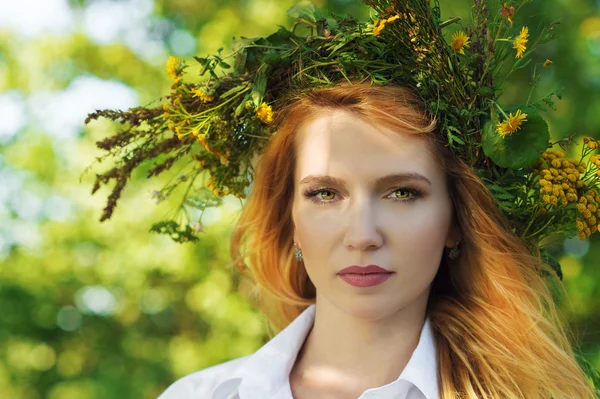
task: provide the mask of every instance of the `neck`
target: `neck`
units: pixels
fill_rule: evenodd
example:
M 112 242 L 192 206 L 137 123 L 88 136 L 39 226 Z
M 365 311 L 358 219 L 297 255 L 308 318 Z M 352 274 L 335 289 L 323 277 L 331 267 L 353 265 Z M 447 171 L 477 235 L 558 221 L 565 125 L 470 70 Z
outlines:
M 418 343 L 425 320 L 425 308 L 428 292 L 425 292 L 425 301 L 415 301 L 409 306 L 388 314 L 378 313 L 368 309 L 357 310 L 354 314 L 342 309 L 325 299 L 319 300 L 318 295 L 314 325 L 297 357 L 291 376 L 296 383 L 316 389 L 335 390 L 338 386 L 341 390 L 356 392 L 360 395 L 364 390 L 385 385 L 397 379 L 403 371 Z

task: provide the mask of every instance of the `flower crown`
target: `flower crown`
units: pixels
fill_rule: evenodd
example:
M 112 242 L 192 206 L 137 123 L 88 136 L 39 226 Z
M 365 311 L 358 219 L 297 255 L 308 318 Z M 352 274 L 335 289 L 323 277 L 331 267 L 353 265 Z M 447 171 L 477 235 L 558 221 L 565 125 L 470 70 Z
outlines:
M 177 242 L 197 241 L 203 229 L 201 217 L 205 208 L 222 206 L 222 196 L 231 194 L 242 200 L 253 180 L 252 158 L 262 151 L 277 128 L 276 117 L 289 94 L 330 86 L 340 81 L 367 81 L 378 85 L 396 84 L 408 87 L 424 100 L 429 114 L 437 118 L 439 131 L 449 147 L 469 164 L 486 185 L 504 216 L 511 221 L 514 233 L 530 246 L 543 247 L 542 239 L 559 232 L 582 239 L 598 231 L 600 212 L 599 178 L 600 158 L 595 155 L 584 161 L 598 146 L 598 142 L 588 137 L 584 138 L 580 159 L 565 159 L 564 152 L 553 148 L 557 143 L 564 151 L 573 141 L 573 134 L 552 144 L 546 122 L 539 113 L 555 108 L 554 97 L 561 99 L 561 91 L 553 91 L 538 99 L 531 98 L 542 74 L 552 61 L 531 64 L 534 48 L 553 39 L 558 22 L 547 23 L 531 40 L 528 27 L 519 19 L 521 7 L 533 0 L 512 0 L 497 8 L 487 8 L 491 2 L 475 0 L 472 9 L 473 25 L 463 27 L 459 16 L 442 22 L 438 1 L 425 0 L 363 0 L 377 17 L 362 23 L 347 15 L 323 16 L 310 1 L 301 1 L 286 12 L 295 22 L 291 31 L 283 27 L 267 37 L 233 39 L 232 52 L 224 57 L 220 48 L 216 54 L 193 58 L 201 64 L 200 76 L 209 76 L 201 82 L 184 82 L 186 64 L 172 56 L 167 62 L 167 73 L 172 78 L 171 92 L 161 106 L 132 108 L 127 111 L 103 110 L 90 114 L 85 123 L 104 116 L 123 125 L 118 133 L 97 143 L 106 153 L 99 161 L 111 156 L 116 158 L 112 169 L 97 175 L 92 194 L 114 179 L 115 185 L 100 220 L 109 220 L 132 171 L 148 161 L 155 161 L 146 174 L 150 178 L 170 169 L 177 163 L 186 161 L 187 172 L 181 173 L 152 196 L 159 202 L 169 197 L 177 185 L 185 185 L 182 201 L 173 218 L 153 224 L 151 231 L 170 235 Z M 522 103 L 507 108 L 498 102 L 506 80 L 514 71 L 532 66 L 533 70 L 530 96 Z M 542 252 L 562 277 L 560 266 L 547 252 Z M 447 30 L 457 26 L 450 40 Z

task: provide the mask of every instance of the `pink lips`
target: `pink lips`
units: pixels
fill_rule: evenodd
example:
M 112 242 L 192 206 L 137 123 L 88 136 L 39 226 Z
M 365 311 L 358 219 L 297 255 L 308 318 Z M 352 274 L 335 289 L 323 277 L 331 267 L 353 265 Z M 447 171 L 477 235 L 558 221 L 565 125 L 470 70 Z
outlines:
M 381 284 L 393 275 L 393 273 L 376 265 L 370 265 L 365 267 L 353 266 L 342 269 L 338 274 L 344 281 L 351 285 L 359 287 L 368 287 Z

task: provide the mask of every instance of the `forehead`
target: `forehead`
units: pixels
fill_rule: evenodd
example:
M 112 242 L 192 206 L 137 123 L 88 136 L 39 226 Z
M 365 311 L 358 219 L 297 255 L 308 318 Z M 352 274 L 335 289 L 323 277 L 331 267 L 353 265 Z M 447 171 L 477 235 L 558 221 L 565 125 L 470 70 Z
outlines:
M 395 131 L 383 126 L 372 124 L 348 112 L 342 111 L 334 111 L 329 113 L 325 113 L 306 123 L 299 129 L 297 139 L 297 161 L 294 180 L 298 182 L 306 176 L 313 174 L 332 175 L 337 177 L 375 179 L 385 174 L 404 172 L 415 172 L 425 175 L 430 181 L 443 179 L 443 172 L 429 148 L 424 138 L 405 132 Z

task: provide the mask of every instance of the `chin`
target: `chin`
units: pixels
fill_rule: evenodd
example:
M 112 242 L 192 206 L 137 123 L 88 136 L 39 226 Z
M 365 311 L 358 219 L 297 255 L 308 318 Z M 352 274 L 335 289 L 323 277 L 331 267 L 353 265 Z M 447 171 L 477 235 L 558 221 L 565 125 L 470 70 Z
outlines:
M 346 313 L 356 318 L 373 321 L 382 319 L 391 316 L 406 306 L 406 303 L 398 298 L 390 298 L 389 296 L 381 295 L 374 296 L 356 295 L 352 298 L 347 298 L 341 299 L 334 304 Z

